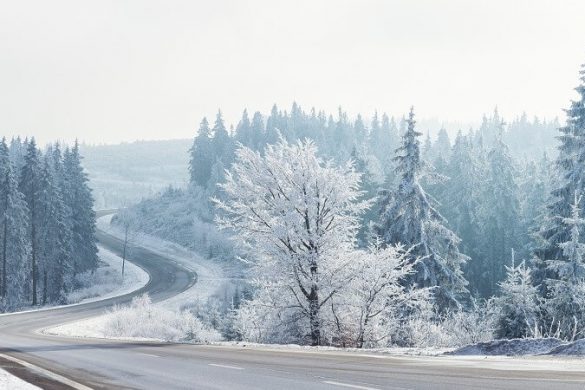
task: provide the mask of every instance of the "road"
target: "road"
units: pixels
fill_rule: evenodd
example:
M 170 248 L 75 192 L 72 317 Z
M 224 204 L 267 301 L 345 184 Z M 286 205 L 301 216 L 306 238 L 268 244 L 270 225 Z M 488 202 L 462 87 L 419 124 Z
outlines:
M 129 302 L 135 295 L 148 292 L 154 301 L 160 301 L 183 291 L 196 282 L 196 274 L 165 258 L 142 248 L 133 248 L 131 261 L 145 269 L 152 278 L 145 287 L 131 294 L 98 302 L 40 311 L 0 316 L 0 353 L 24 361 L 73 381 L 67 385 L 60 381 L 45 377 L 20 365 L 0 358 L 0 366 L 25 379 L 47 389 L 89 388 L 98 389 L 320 389 L 336 390 L 351 389 L 531 389 L 585 389 L 585 371 L 569 371 L 483 368 L 480 364 L 458 364 L 447 358 L 431 358 L 387 357 L 347 352 L 263 349 L 225 346 L 201 346 L 182 344 L 126 342 L 96 339 L 79 339 L 49 336 L 37 333 L 38 329 L 98 315 L 112 305 Z M 98 232 L 99 244 L 118 254 L 121 250 L 121 241 L 102 232 Z

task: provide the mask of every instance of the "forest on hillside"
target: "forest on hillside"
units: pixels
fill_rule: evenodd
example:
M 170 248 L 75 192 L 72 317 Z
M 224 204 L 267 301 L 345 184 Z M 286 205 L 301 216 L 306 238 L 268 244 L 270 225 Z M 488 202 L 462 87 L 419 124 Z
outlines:
M 224 307 L 224 332 L 228 337 L 257 341 L 347 345 L 420 344 L 425 334 L 439 344 L 446 343 L 445 329 L 467 329 L 466 341 L 499 337 L 556 337 L 568 339 L 585 338 L 585 247 L 580 238 L 583 222 L 582 201 L 585 143 L 585 68 L 578 87 L 579 99 L 570 104 L 565 125 L 525 116 L 506 123 L 497 110 L 484 118 L 479 128 L 460 131 L 452 140 L 443 129 L 433 141 L 425 130 L 417 128 L 414 111 L 398 119 L 376 114 L 369 121 L 358 115 L 352 120 L 341 108 L 335 117 L 313 109 L 306 113 L 296 102 L 289 112 L 274 107 L 268 115 L 244 112 L 236 128 L 229 131 L 219 111 L 212 125 L 204 117 L 190 151 L 190 185 L 188 189 L 169 188 L 153 199 L 146 199 L 115 220 L 115 224 L 131 217 L 135 229 L 180 243 L 216 260 L 233 261 L 240 257 L 251 284 L 244 300 Z
M 93 272 L 98 266 L 98 260 L 95 233 L 96 216 L 93 207 L 93 199 L 82 164 L 77 143 L 72 147 L 66 147 L 63 152 L 59 144 L 50 145 L 42 152 L 37 146 L 34 138 L 23 140 L 15 138 L 8 144 L 4 138 L 0 142 L 0 312 L 15 310 L 27 306 L 67 303 L 67 294 L 77 288 L 75 276 L 85 272 Z

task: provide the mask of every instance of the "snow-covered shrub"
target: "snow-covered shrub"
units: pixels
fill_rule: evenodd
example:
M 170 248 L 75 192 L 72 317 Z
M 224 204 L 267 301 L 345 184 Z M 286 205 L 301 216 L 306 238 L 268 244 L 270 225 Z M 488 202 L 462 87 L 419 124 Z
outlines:
M 134 298 L 130 306 L 121 307 L 117 305 L 108 315 L 109 317 L 104 329 L 104 335 L 111 337 L 125 337 L 155 339 L 160 339 L 166 341 L 189 341 L 199 343 L 205 343 L 220 340 L 221 336 L 218 332 L 205 326 L 194 316 L 186 311 L 176 312 L 157 305 L 153 305 L 149 296 L 145 294 Z
M 67 294 L 67 302 L 68 304 L 80 302 L 82 300 L 99 296 L 109 293 L 120 287 L 123 283 L 121 272 L 103 264 L 95 271 L 87 271 L 76 275 L 74 281 L 75 289 Z
M 233 245 L 226 235 L 220 232 L 213 222 L 213 216 L 208 199 L 209 195 L 205 190 L 199 187 L 191 187 L 187 189 L 169 187 L 155 197 L 146 199 L 135 205 L 130 207 L 123 213 L 117 215 L 112 218 L 112 225 L 123 228 L 125 222 L 124 218 L 132 219 L 132 228 L 139 232 L 149 234 L 173 242 L 191 249 L 209 258 L 228 260 L 233 258 Z
M 499 284 L 501 289 L 501 295 L 491 299 L 491 304 L 494 316 L 497 323 L 496 338 L 514 338 L 531 337 L 535 336 L 533 332 L 537 329 L 540 309 L 540 301 L 537 287 L 533 285 L 530 269 L 523 262 L 517 266 L 506 267 L 507 273 L 506 279 Z
M 488 302 L 478 302 L 473 301 L 470 308 L 450 311 L 442 315 L 438 315 L 435 311 L 427 310 L 422 310 L 410 317 L 403 326 L 402 339 L 396 341 L 399 345 L 419 347 L 458 347 L 479 342 L 485 342 L 493 339 L 495 326 Z

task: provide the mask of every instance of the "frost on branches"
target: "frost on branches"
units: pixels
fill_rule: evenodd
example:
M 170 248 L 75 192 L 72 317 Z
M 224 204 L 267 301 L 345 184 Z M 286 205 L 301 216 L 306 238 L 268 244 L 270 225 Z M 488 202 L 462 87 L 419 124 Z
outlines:
M 526 267 L 525 262 L 522 262 L 517 266 L 506 267 L 507 273 L 506 279 L 500 283 L 501 295 L 492 299 L 490 303 L 493 305 L 497 324 L 496 336 L 499 338 L 520 338 L 532 336 L 536 336 L 540 302 L 537 287 L 533 285 L 530 268 Z
M 585 225 L 585 219 L 581 217 L 581 210 L 579 206 L 581 199 L 576 192 L 570 217 L 561 219 L 570 232 L 570 240 L 558 244 L 565 260 L 551 260 L 547 261 L 547 267 L 557 278 L 547 280 L 549 292 L 547 310 L 552 328 L 556 329 L 559 337 L 571 340 L 585 337 L 585 245 L 580 240 L 579 230 Z
M 402 146 L 398 150 L 399 154 L 395 159 L 398 164 L 397 171 L 400 175 L 400 183 L 396 191 L 386 191 L 382 193 L 380 222 L 376 227 L 377 234 L 389 245 L 402 244 L 415 247 L 412 254 L 423 259 L 416 266 L 416 272 L 411 279 L 420 287 L 432 287 L 438 308 L 444 310 L 454 307 L 460 307 L 460 297 L 467 292 L 465 279 L 461 268 L 469 258 L 458 250 L 460 240 L 456 234 L 446 227 L 446 221 L 435 208 L 432 200 L 420 185 L 423 165 L 420 154 L 420 143 L 418 139 L 422 134 L 415 130 L 414 114 L 412 110 L 408 119 L 408 128 L 403 137 Z
M 298 342 L 309 341 L 312 346 L 328 343 L 362 345 L 371 330 L 379 325 L 377 318 L 388 310 L 387 302 L 404 300 L 404 289 L 399 284 L 400 278 L 410 272 L 403 249 L 390 248 L 384 251 L 378 247 L 368 254 L 354 249 L 361 216 L 371 203 L 361 200 L 360 178 L 350 163 L 342 167 L 336 167 L 318 157 L 315 145 L 309 140 L 290 144 L 283 140 L 275 145 L 268 146 L 263 155 L 243 146 L 236 153 L 236 160 L 221 187 L 226 200 L 213 200 L 223 215 L 218 221 L 219 227 L 236 232 L 236 239 L 250 255 L 256 292 L 253 299 L 243 304 L 239 311 L 239 331 L 245 339 L 260 341 Z

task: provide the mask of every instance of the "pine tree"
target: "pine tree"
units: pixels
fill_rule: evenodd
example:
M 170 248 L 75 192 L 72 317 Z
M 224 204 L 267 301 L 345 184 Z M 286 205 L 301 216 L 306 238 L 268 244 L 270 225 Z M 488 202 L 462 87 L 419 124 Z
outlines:
M 31 243 L 31 268 L 32 292 L 31 300 L 33 306 L 38 304 L 37 287 L 38 289 L 38 261 L 40 256 L 39 247 L 40 240 L 39 231 L 40 222 L 39 217 L 41 206 L 39 198 L 41 191 L 39 187 L 41 166 L 40 157 L 40 153 L 37 148 L 34 137 L 28 144 L 21 175 L 20 185 L 20 189 L 23 194 L 26 201 L 29 214 L 28 219 L 30 222 L 28 235 Z
M 571 217 L 563 218 L 563 222 L 571 232 L 570 240 L 559 244 L 563 254 L 564 260 L 547 260 L 547 267 L 556 278 L 547 280 L 549 291 L 547 306 L 550 319 L 562 338 L 573 340 L 585 336 L 585 244 L 581 242 L 580 231 L 585 225 L 585 219 L 581 215 L 581 210 L 579 206 L 581 202 L 581 198 L 576 192 L 572 206 Z
M 416 266 L 417 271 L 413 281 L 420 287 L 433 287 L 437 305 L 442 310 L 459 305 L 462 295 L 466 293 L 467 282 L 463 276 L 461 268 L 468 258 L 459 252 L 458 247 L 460 240 L 452 231 L 445 227 L 446 222 L 432 204 L 433 202 L 419 184 L 423 165 L 420 154 L 419 138 L 422 134 L 415 130 L 414 113 L 412 109 L 407 122 L 408 127 L 403 137 L 402 145 L 397 151 L 397 171 L 400 175 L 400 183 L 397 190 L 392 192 L 382 192 L 380 221 L 375 230 L 385 243 L 392 245 L 402 244 L 408 247 L 414 246 L 413 255 L 422 259 Z
M 559 128 L 561 134 L 558 138 L 560 142 L 559 151 L 556 163 L 558 174 L 562 179 L 560 185 L 552 191 L 552 200 L 548 207 L 548 222 L 546 227 L 542 230 L 541 234 L 544 245 L 535 254 L 542 260 L 559 260 L 564 258 L 563 252 L 558 244 L 569 240 L 571 235 L 570 229 L 561 221 L 571 216 L 571 206 L 575 192 L 585 193 L 585 65 L 583 65 L 580 74 L 580 84 L 576 89 L 579 95 L 579 99 L 571 102 L 570 108 L 566 110 L 567 118 L 566 126 Z M 555 275 L 548 275 L 549 278 Z
M 30 248 L 27 206 L 23 195 L 18 189 L 18 184 L 10 164 L 4 174 L 4 179 L 2 180 L 3 196 L 2 200 L 3 206 L 3 211 L 1 215 L 2 231 L 2 277 L 0 287 L 0 294 L 3 310 L 7 310 L 19 307 L 27 300 L 27 296 L 30 292 L 29 278 L 31 265 L 29 257 L 30 253 Z
M 480 218 L 482 222 L 482 260 L 480 260 L 482 265 L 481 279 L 482 283 L 478 284 L 478 289 L 483 296 L 489 296 L 495 293 L 498 282 L 504 278 L 505 274 L 504 260 L 513 248 L 518 245 L 520 213 L 519 192 L 518 185 L 516 181 L 518 174 L 506 145 L 499 139 L 495 141 L 493 149 L 489 153 L 487 159 L 487 166 L 486 179 L 481 196 Z
M 481 188 L 483 172 L 483 168 L 469 137 L 459 132 L 453 146 L 450 159 L 443 173 L 450 179 L 441 185 L 441 190 L 437 195 L 441 204 L 440 209 L 450 226 L 461 239 L 461 251 L 470 256 L 470 260 L 467 264 L 466 273 L 471 285 L 474 289 L 481 280 L 481 272 L 482 262 L 480 240 L 481 221 L 479 215 Z
M 94 201 L 91 189 L 88 184 L 88 177 L 81 164 L 82 157 L 79 152 L 79 146 L 76 141 L 74 147 L 65 151 L 63 160 L 64 182 L 63 198 L 67 209 L 71 210 L 71 221 L 70 228 L 72 236 L 72 256 L 75 263 L 74 268 L 76 273 L 92 270 L 96 269 L 98 265 L 97 246 L 95 234 L 96 228 L 96 215 L 94 209 Z
M 521 338 L 533 335 L 536 329 L 540 307 L 537 287 L 533 285 L 530 269 L 523 262 L 516 266 L 513 263 L 510 267 L 505 266 L 507 276 L 499 285 L 501 291 L 500 295 L 492 300 L 492 302 L 496 310 L 497 327 L 496 334 L 496 338 Z
M 254 143 L 254 139 L 253 137 L 251 124 L 248 115 L 247 110 L 244 110 L 241 119 L 236 128 L 235 140 L 245 146 L 249 147 L 253 147 Z
M 190 150 L 190 166 L 189 164 L 190 180 L 191 184 L 205 187 L 210 177 L 212 163 L 214 155 L 212 147 L 211 131 L 207 119 L 204 117 L 201 122 L 198 133 L 194 140 L 192 148 Z
M 234 146 L 233 141 L 225 126 L 221 110 L 219 110 L 212 130 L 213 135 L 212 144 L 213 156 L 217 159 L 221 159 L 224 166 L 229 167 L 233 161 L 234 155 Z

